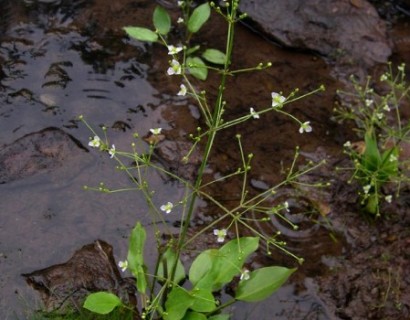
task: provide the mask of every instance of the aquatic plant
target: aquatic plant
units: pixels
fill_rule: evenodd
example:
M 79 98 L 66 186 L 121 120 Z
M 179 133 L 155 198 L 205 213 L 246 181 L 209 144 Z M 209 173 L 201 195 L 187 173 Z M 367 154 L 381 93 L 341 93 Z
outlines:
M 379 94 L 373 89 L 374 82 L 370 75 L 363 86 L 352 76 L 351 80 L 354 88 L 354 93 L 339 91 L 343 103 L 335 109 L 336 117 L 340 122 L 347 121 L 353 122 L 359 138 L 365 139 L 357 142 L 347 141 L 344 145 L 344 150 L 349 156 L 353 164 L 353 173 L 350 181 L 356 180 L 362 185 L 362 189 L 359 193 L 362 205 L 366 211 L 380 217 L 380 206 L 383 201 L 390 203 L 395 198 L 399 197 L 401 183 L 410 181 L 407 174 L 409 160 L 403 156 L 403 149 L 410 140 L 410 121 L 401 118 L 401 106 L 410 102 L 410 87 L 405 80 L 405 64 L 399 65 L 395 75 L 391 63 L 388 63 L 388 72 L 382 73 L 378 84 L 383 86 L 384 93 Z M 383 185 L 394 186 L 393 194 L 383 192 Z
M 179 234 L 162 244 L 158 238 L 158 257 L 155 270 L 148 272 L 144 257 L 146 230 L 138 221 L 131 233 L 127 259 L 118 264 L 122 270 L 128 269 L 136 278 L 136 285 L 141 301 L 141 317 L 145 319 L 228 319 L 230 315 L 221 313 L 222 309 L 237 301 L 255 302 L 265 299 L 278 289 L 296 269 L 279 266 L 271 266 L 250 270 L 245 265 L 248 257 L 258 249 L 262 242 L 269 254 L 271 247 L 277 248 L 292 256 L 300 263 L 304 260 L 287 251 L 283 241 L 278 240 L 279 232 L 268 237 L 252 226 L 248 213 L 257 212 L 259 221 L 269 221 L 271 216 L 289 208 L 287 203 L 267 206 L 268 199 L 282 186 L 296 182 L 299 177 L 316 168 L 319 164 L 310 164 L 299 170 L 295 167 L 299 154 L 298 148 L 292 166 L 287 170 L 283 181 L 254 196 L 250 195 L 247 189 L 253 154 L 246 154 L 243 148 L 240 134 L 232 138 L 237 142 L 242 166 L 231 173 L 209 182 L 204 182 L 204 175 L 218 134 L 223 130 L 247 121 L 260 119 L 267 112 L 283 113 L 297 123 L 300 135 L 313 131 L 309 121 L 303 122 L 285 110 L 288 104 L 324 89 L 323 87 L 301 95 L 297 89 L 287 94 L 271 92 L 272 104 L 263 108 L 252 107 L 247 114 L 225 121 L 223 117 L 227 103 L 224 98 L 228 77 L 239 73 L 262 70 L 271 67 L 271 63 L 259 63 L 255 66 L 237 70 L 233 69 L 232 56 L 235 24 L 247 15 L 238 13 L 238 0 L 222 1 L 221 6 L 207 2 L 194 8 L 192 1 L 178 1 L 182 14 L 176 24 L 185 28 L 185 42 L 177 45 L 168 42 L 168 36 L 172 28 L 172 18 L 165 9 L 157 6 L 153 14 L 154 30 L 142 27 L 124 27 L 125 32 L 131 37 L 140 41 L 161 43 L 168 52 L 170 59 L 166 74 L 181 81 L 177 95 L 191 97 L 199 107 L 205 128 L 198 127 L 195 133 L 191 133 L 192 147 L 182 159 L 186 164 L 201 143 L 203 152 L 194 183 L 152 161 L 154 153 L 161 138 L 161 128 L 151 128 L 148 148 L 144 147 L 145 143 L 136 132 L 131 152 L 118 150 L 110 142 L 103 127 L 103 138 L 84 119 L 80 117 L 93 133 L 88 145 L 106 153 L 117 162 L 118 168 L 127 174 L 135 186 L 127 189 L 142 192 L 148 204 L 155 223 L 164 222 L 164 215 L 181 214 L 182 221 Z M 200 31 L 209 18 L 212 10 L 223 17 L 227 23 L 227 34 L 225 52 L 210 47 L 203 50 L 199 45 L 191 47 L 190 39 Z M 163 199 L 159 208 L 155 204 L 154 193 L 146 176 L 151 168 L 160 171 L 185 187 L 185 195 L 177 204 Z M 217 206 L 221 213 L 220 217 L 188 237 L 188 230 L 199 197 Z M 236 205 L 228 207 L 205 190 L 211 185 L 223 182 L 238 177 L 241 181 L 241 193 Z M 129 308 L 116 296 L 107 292 L 99 292 L 87 296 L 84 307 L 97 313 L 106 314 L 117 308 Z M 190 243 L 204 233 L 214 235 L 215 246 L 199 253 L 187 270 L 181 261 L 181 254 Z M 198 79 L 203 81 L 208 78 L 208 72 L 216 72 L 221 76 L 214 104 L 211 108 L 206 92 L 198 90 L 193 80 Z M 234 280 L 238 282 L 233 299 L 222 304 L 216 299 L 215 293 Z M 87 189 L 110 193 L 116 192 L 102 183 L 97 187 L 87 187 Z M 239 227 L 248 229 L 252 236 L 241 236 Z

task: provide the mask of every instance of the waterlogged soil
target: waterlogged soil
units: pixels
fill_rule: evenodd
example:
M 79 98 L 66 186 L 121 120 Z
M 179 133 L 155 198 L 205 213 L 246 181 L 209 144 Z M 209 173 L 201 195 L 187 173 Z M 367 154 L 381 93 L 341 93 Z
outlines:
M 204 124 L 197 106 L 188 98 L 175 96 L 179 89 L 179 79 L 165 75 L 169 58 L 165 49 L 156 44 L 148 45 L 127 38 L 121 29 L 125 25 L 149 26 L 155 1 L 4 1 L 0 2 L 1 26 L 0 65 L 0 318 L 5 319 L 23 319 L 41 305 L 40 299 L 21 275 L 67 261 L 80 247 L 102 239 L 113 246 L 114 257 L 117 261 L 126 258 L 128 234 L 138 219 L 148 230 L 146 257 L 149 264 L 153 264 L 156 242 L 148 208 L 141 194 L 134 191 L 112 194 L 84 191 L 83 185 L 98 186 L 102 181 L 111 189 L 130 186 L 128 178 L 116 169 L 112 158 L 88 147 L 89 137 L 93 135 L 77 118 L 82 114 L 102 137 L 101 127 L 106 126 L 109 140 L 119 150 L 130 150 L 133 141 L 141 151 L 147 148 L 146 139 L 134 139 L 134 133 L 146 138 L 150 128 L 162 127 L 163 135 L 156 157 L 159 164 L 189 179 L 194 178 L 201 150 L 185 166 L 180 161 L 191 145 L 188 135 Z M 361 212 L 355 184 L 347 184 L 348 175 L 335 173 L 335 166 L 348 166 L 348 162 L 341 150 L 344 142 L 358 140 L 350 126 L 331 121 L 337 89 L 347 86 L 343 65 L 338 65 L 315 53 L 281 47 L 272 39 L 258 33 L 243 25 L 237 26 L 233 60 L 235 68 L 243 68 L 270 61 L 273 67 L 260 72 L 240 74 L 228 79 L 225 118 L 230 119 L 249 113 L 250 106 L 258 110 L 270 105 L 272 90 L 287 95 L 297 87 L 302 94 L 325 84 L 326 90 L 289 105 L 288 110 L 303 121 L 310 121 L 314 132 L 300 135 L 298 124 L 274 112 L 219 133 L 205 179 L 207 181 L 232 173 L 241 165 L 236 135 L 240 134 L 244 153 L 254 153 L 248 187 L 250 195 L 262 191 L 284 180 L 283 170 L 291 166 L 296 146 L 301 147 L 297 167 L 326 159 L 326 164 L 305 176 L 301 182 L 331 182 L 330 187 L 318 190 L 290 187 L 280 189 L 271 199 L 273 205 L 287 201 L 290 205 L 289 219 L 300 224 L 297 232 L 280 220 L 254 223 L 254 227 L 269 236 L 280 230 L 289 250 L 306 260 L 287 284 L 266 301 L 254 304 L 235 304 L 230 310 L 233 319 L 410 319 L 410 191 L 405 185 L 399 199 L 382 207 L 383 217 L 375 221 Z M 391 6 L 374 1 L 381 17 L 387 21 L 388 35 L 393 51 L 392 61 L 410 63 L 409 17 L 405 13 L 405 2 L 388 2 Z M 159 206 L 166 201 L 177 203 L 185 193 L 183 186 L 152 170 L 149 174 L 150 187 L 155 191 L 154 204 Z M 214 16 L 195 40 L 198 44 L 223 50 L 225 32 L 223 20 Z M 241 182 L 233 179 L 207 188 L 214 198 L 229 206 L 234 205 L 241 193 Z M 296 260 L 273 248 L 261 250 L 249 264 L 250 268 L 265 265 L 297 266 Z M 205 200 L 200 200 L 192 225 L 191 234 L 220 216 L 221 212 Z M 163 234 L 177 233 L 181 213 L 176 209 L 159 228 Z M 210 72 L 208 83 L 195 82 L 196 87 L 206 89 L 212 104 L 218 84 L 218 74 Z M 195 251 L 215 245 L 215 237 L 210 233 L 190 244 Z M 348 65 L 349 72 L 379 74 L 384 68 L 380 65 L 365 69 L 360 65 Z M 172 1 L 157 1 L 172 11 L 176 20 L 177 9 Z M 171 34 L 171 41 L 178 42 L 178 29 Z M 234 285 L 225 289 L 222 299 L 234 289 Z

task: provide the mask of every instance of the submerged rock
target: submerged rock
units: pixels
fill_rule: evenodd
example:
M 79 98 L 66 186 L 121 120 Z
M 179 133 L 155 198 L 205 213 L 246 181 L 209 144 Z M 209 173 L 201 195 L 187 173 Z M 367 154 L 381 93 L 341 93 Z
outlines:
M 60 166 L 64 165 L 68 159 L 72 158 L 75 153 L 80 149 L 88 153 L 88 150 L 76 139 L 62 130 L 54 127 L 50 127 L 37 132 L 26 135 L 6 146 L 0 150 L 0 184 L 6 183 L 31 176 L 42 172 L 46 172 Z
M 122 278 L 115 263 L 112 246 L 102 240 L 98 240 L 93 243 L 84 246 L 80 249 L 65 263 L 55 265 L 23 275 L 26 279 L 27 283 L 40 293 L 41 298 L 47 311 L 64 311 L 67 307 L 78 308 L 82 305 L 86 296 L 92 292 L 105 291 L 113 292 L 121 298 L 124 303 L 136 306 L 134 279 L 130 278 Z
M 284 46 L 305 50 L 313 50 L 338 63 L 345 64 L 359 65 L 368 68 L 378 63 L 383 63 L 387 61 L 392 52 L 391 44 L 388 40 L 385 22 L 379 17 L 375 8 L 365 0 L 280 0 L 276 1 L 262 0 L 242 0 L 240 6 L 241 10 L 247 13 L 254 22 L 255 27 Z

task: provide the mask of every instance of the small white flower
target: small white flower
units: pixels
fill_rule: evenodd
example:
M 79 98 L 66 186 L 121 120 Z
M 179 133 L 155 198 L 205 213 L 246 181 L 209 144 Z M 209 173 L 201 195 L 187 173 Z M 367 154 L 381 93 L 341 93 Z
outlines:
M 184 1 L 177 1 L 178 6 L 182 7 L 184 5 Z
M 383 113 L 376 113 L 376 115 L 379 120 L 383 119 L 384 116 Z
M 170 46 L 167 46 L 168 50 L 168 54 L 171 55 L 177 54 L 178 53 L 183 50 L 183 47 L 181 46 L 176 47 L 172 45 L 168 45 Z
M 394 162 L 398 160 L 397 156 L 393 154 L 392 153 L 389 157 L 389 161 L 392 162 Z
M 128 261 L 126 260 L 124 261 L 120 261 L 119 260 L 118 265 L 122 272 L 126 272 L 125 271 L 128 267 Z
M 281 107 L 281 106 L 286 100 L 287 99 L 283 96 L 275 92 L 273 92 L 271 93 L 272 99 L 272 106 L 273 108 L 277 107 Z
M 405 64 L 406 63 L 402 63 L 401 65 L 397 67 L 399 71 L 404 72 Z
M 244 268 L 241 272 L 240 280 L 244 280 L 245 281 L 250 279 L 250 273 L 249 275 L 250 271 L 249 270 L 245 268 L 245 270 Z
M 185 96 L 187 92 L 187 89 L 185 85 L 183 84 L 181 84 L 180 87 L 180 89 L 178 93 L 176 94 L 179 96 Z
M 176 75 L 181 74 L 182 70 L 180 63 L 176 60 L 174 59 L 170 62 L 171 66 L 168 68 L 167 73 L 169 75 Z
M 371 187 L 370 183 L 369 185 L 363 186 L 364 193 L 367 194 L 368 194 L 371 188 Z
M 290 212 L 289 208 L 289 204 L 286 200 L 284 203 L 284 209 L 288 212 Z
M 224 242 L 225 238 L 227 234 L 227 230 L 225 229 L 214 229 L 213 232 L 213 234 L 217 236 L 217 242 L 221 243 Z
M 350 141 L 346 141 L 343 146 L 346 148 L 351 148 L 351 146 L 352 146 Z
M 162 129 L 163 128 L 153 128 L 149 130 L 153 135 L 159 135 L 161 133 Z
M 171 212 L 173 208 L 173 204 L 171 202 L 167 202 L 167 203 L 161 206 L 160 209 L 160 210 L 165 212 L 167 214 L 171 213 Z
M 99 137 L 97 136 L 93 136 L 95 137 L 91 140 L 90 140 L 88 145 L 91 147 L 95 148 L 99 148 L 101 144 L 101 141 Z
M 385 197 L 385 201 L 389 203 L 393 202 L 392 201 L 392 195 L 388 195 Z
M 380 78 L 380 81 L 386 81 L 388 78 L 389 77 L 385 74 L 382 74 Z
M 309 121 L 302 123 L 299 129 L 299 133 L 303 134 L 301 133 L 305 132 L 308 133 L 312 131 L 312 127 L 310 125 L 310 121 Z
M 180 16 L 177 20 L 177 23 L 180 24 L 184 22 L 184 19 L 181 17 Z
M 251 115 L 254 119 L 258 119 L 260 118 L 259 114 L 256 113 L 254 109 L 254 108 L 251 107 L 250 109 L 250 113 Z
M 383 111 L 384 110 L 389 112 L 391 110 L 388 104 L 387 104 L 383 107 Z
M 113 143 L 111 149 L 108 150 L 108 152 L 110 156 L 110 158 L 113 158 L 116 152 L 115 146 Z
M 365 105 L 368 107 L 372 105 L 374 101 L 371 99 L 366 99 L 365 101 Z

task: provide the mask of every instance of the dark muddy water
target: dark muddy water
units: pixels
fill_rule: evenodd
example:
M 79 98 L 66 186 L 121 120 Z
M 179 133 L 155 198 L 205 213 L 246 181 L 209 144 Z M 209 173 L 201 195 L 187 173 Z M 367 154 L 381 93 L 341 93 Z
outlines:
M 19 274 L 66 261 L 76 249 L 99 238 L 113 244 L 116 260 L 125 259 L 127 248 L 127 235 L 138 219 L 151 231 L 150 220 L 143 197 L 135 192 L 110 195 L 83 191 L 83 185 L 95 186 L 102 182 L 111 187 L 129 186 L 127 178 L 115 170 L 115 165 L 108 156 L 86 148 L 91 132 L 76 120 L 82 114 L 95 129 L 106 125 L 108 136 L 117 149 L 129 149 L 133 133 L 147 134 L 150 128 L 162 127 L 168 142 L 184 140 L 201 122 L 197 108 L 186 99 L 176 97 L 179 85 L 165 74 L 168 62 L 165 50 L 157 45 L 146 45 L 127 39 L 121 30 L 124 25 L 148 25 L 155 1 L 0 1 L 2 35 L 0 45 L 0 148 L 7 150 L 16 140 L 51 127 L 61 129 L 72 143 L 73 139 L 83 145 L 74 144 L 57 157 L 53 165 L 22 170 L 0 186 L 0 318 L 5 319 L 23 318 L 38 302 L 36 295 Z M 244 27 L 238 26 L 234 62 L 238 69 L 270 60 L 274 67 L 265 72 L 248 74 L 229 79 L 227 118 L 248 113 L 251 106 L 265 106 L 270 104 L 270 91 L 282 91 L 287 94 L 297 87 L 306 92 L 324 84 L 328 90 L 289 107 L 300 118 L 311 123 L 314 129 L 310 135 L 300 135 L 294 123 L 272 112 L 259 121 L 253 121 L 221 134 L 211 161 L 211 176 L 227 174 L 240 162 L 234 137 L 236 133 L 242 133 L 245 151 L 255 153 L 251 178 L 254 189 L 259 190 L 280 181 L 281 163 L 290 164 L 296 145 L 301 146 L 307 158 L 330 158 L 340 155 L 340 146 L 346 139 L 346 133 L 329 120 L 335 91 L 341 84 L 325 61 L 315 55 L 282 49 Z M 297 234 L 277 223 L 261 227 L 267 234 L 278 228 L 289 236 L 291 249 L 308 261 L 301 274 L 267 301 L 252 305 L 235 305 L 232 310 L 234 319 L 330 319 L 331 315 L 316 294 L 316 285 L 312 279 L 316 275 L 326 273 L 326 256 L 339 255 L 343 250 L 342 241 L 334 241 L 326 228 L 295 216 L 296 220 L 303 223 L 302 233 Z M 153 171 L 149 180 L 156 193 L 154 200 L 158 206 L 165 201 L 178 202 L 184 193 L 182 188 Z M 222 22 L 215 18 L 207 26 L 207 31 L 197 40 L 223 49 Z M 217 198 L 229 201 L 238 196 L 240 185 L 234 181 L 211 190 Z M 199 226 L 218 214 L 211 206 L 201 201 L 194 223 Z M 286 195 L 296 211 L 305 206 L 310 211 L 309 199 L 304 202 Z M 217 86 L 217 75 L 211 74 L 205 89 L 212 94 Z M 164 226 L 164 232 L 173 232 L 172 223 L 178 220 L 177 214 L 168 216 L 170 226 Z M 280 255 L 275 263 L 290 262 Z M 152 250 L 147 250 L 148 260 L 153 261 Z M 58 149 L 60 145 L 51 143 L 50 150 Z M 14 155 L 13 161 L 27 161 Z

